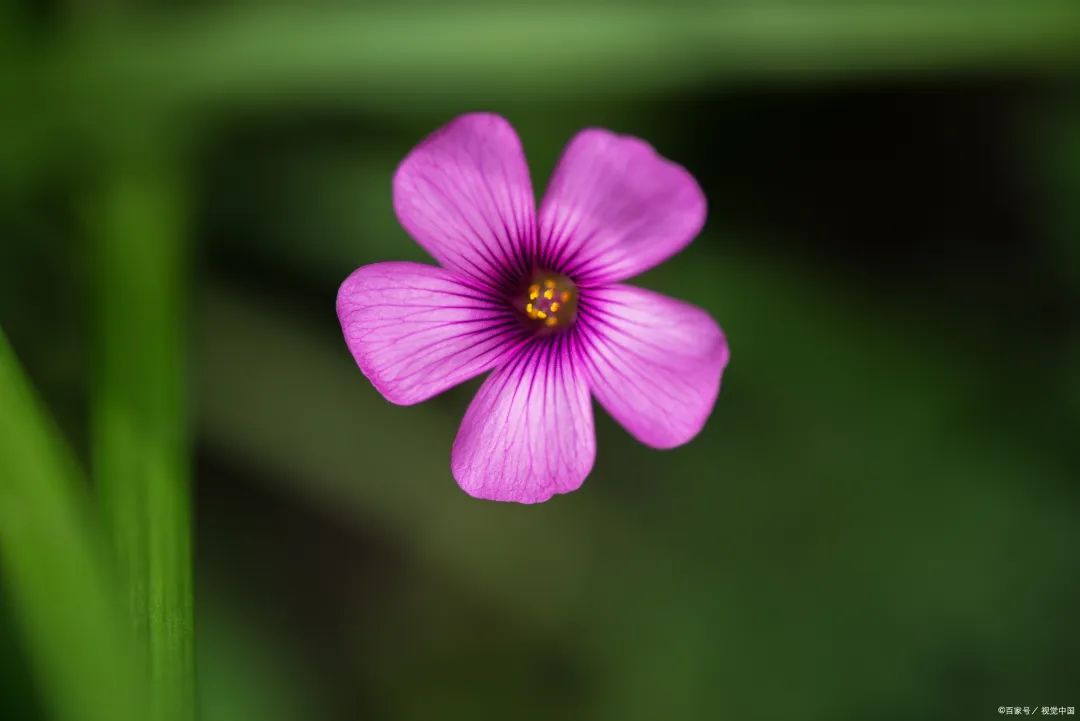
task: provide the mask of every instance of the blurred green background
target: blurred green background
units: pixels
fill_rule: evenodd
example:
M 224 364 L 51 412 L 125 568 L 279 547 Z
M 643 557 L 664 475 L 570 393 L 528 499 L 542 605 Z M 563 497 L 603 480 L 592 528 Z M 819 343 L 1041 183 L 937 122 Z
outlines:
M 0 659 L 0 719 L 108 719 L 126 680 L 176 663 L 178 695 L 190 694 L 189 625 L 160 620 L 188 618 L 187 506 L 193 523 L 196 706 L 203 720 L 499 719 L 982 719 L 1004 706 L 1080 706 L 1080 73 L 1080 3 L 1069 1 L 543 3 L 526 8 L 480 4 L 60 2 L 0 8 L 0 324 L 38 396 L 0 394 Z M 647 450 L 599 412 L 597 466 L 581 491 L 533 508 L 473 501 L 451 479 L 448 450 L 476 382 L 414 408 L 387 404 L 358 372 L 341 339 L 333 305 L 338 284 L 361 263 L 425 257 L 393 217 L 389 182 L 396 164 L 421 137 L 465 110 L 503 113 L 522 135 L 538 194 L 571 134 L 592 124 L 643 137 L 696 174 L 711 203 L 705 232 L 688 250 L 636 282 L 706 307 L 726 330 L 734 353 L 715 414 L 698 440 L 670 453 Z M 155 663 L 123 651 L 123 588 L 131 592 L 135 633 L 147 635 Z M 139 601 L 139 573 L 149 578 L 151 605 Z

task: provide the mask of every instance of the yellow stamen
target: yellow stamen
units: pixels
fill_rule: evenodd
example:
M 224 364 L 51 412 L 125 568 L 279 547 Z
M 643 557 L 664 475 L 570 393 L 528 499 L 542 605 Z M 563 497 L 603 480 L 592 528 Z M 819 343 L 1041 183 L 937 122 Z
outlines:
M 522 316 L 542 333 L 557 332 L 571 325 L 575 319 L 578 293 L 572 281 L 564 276 L 548 275 L 540 275 L 535 278 L 535 282 L 530 283 L 520 298 L 518 308 L 523 310 Z

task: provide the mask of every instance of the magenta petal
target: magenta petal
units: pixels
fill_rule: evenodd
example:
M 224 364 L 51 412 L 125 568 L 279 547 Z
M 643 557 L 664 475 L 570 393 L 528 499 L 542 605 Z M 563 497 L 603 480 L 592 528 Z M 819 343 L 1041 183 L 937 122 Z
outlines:
M 579 317 L 583 366 L 592 391 L 602 406 L 639 441 L 655 448 L 669 448 L 686 443 L 700 431 L 711 412 L 718 394 L 722 374 L 729 358 L 729 350 L 724 334 L 714 320 L 701 308 L 649 291 L 624 285 L 614 285 L 588 291 L 588 310 Z
M 409 153 L 397 169 L 393 182 L 394 208 L 403 227 L 442 265 L 468 275 L 480 283 L 493 286 L 500 279 L 516 280 L 526 272 L 527 246 L 535 239 L 535 201 L 528 169 L 521 144 L 512 126 L 500 116 L 482 113 L 462 115 L 428 137 Z
M 706 213 L 706 198 L 694 178 L 683 167 L 660 156 L 646 141 L 598 129 L 587 129 L 575 136 L 563 153 L 541 205 L 539 220 L 542 265 L 560 270 L 570 276 L 588 283 L 610 282 L 625 279 L 657 265 L 689 244 L 702 228 Z
M 521 342 L 520 327 L 505 305 L 491 300 L 462 277 L 438 267 L 406 262 L 389 262 L 364 266 L 353 272 L 343 283 L 337 296 L 337 311 L 347 345 L 361 370 L 389 401 L 404 405 L 417 403 L 496 366 L 513 354 Z
M 591 469 L 595 456 L 595 439 L 591 404 L 588 390 L 564 339 L 532 344 L 506 366 L 493 373 L 482 385 L 464 417 L 452 450 L 452 471 L 460 486 L 472 496 L 491 500 L 536 503 L 545 501 L 553 495 L 578 489 Z

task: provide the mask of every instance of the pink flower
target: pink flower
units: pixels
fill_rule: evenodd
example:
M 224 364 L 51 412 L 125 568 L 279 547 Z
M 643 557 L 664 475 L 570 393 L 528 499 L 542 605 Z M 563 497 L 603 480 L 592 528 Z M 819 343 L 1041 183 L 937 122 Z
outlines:
M 659 264 L 688 245 L 703 227 L 706 199 L 692 175 L 641 140 L 598 129 L 581 130 L 565 150 L 537 213 L 527 164 L 515 129 L 501 116 L 480 113 L 461 116 L 427 138 L 404 159 L 393 178 L 393 201 L 400 223 L 442 267 L 404 262 L 377 263 L 356 269 L 341 286 L 336 307 L 347 345 L 362 372 L 389 401 L 403 406 L 417 403 L 491 370 L 466 413 L 452 448 L 451 467 L 458 484 L 471 496 L 533 504 L 579 488 L 593 466 L 596 449 L 590 394 L 639 441 L 654 448 L 670 448 L 689 442 L 702 428 L 714 405 L 729 352 L 723 332 L 707 313 L 692 305 L 619 282 Z

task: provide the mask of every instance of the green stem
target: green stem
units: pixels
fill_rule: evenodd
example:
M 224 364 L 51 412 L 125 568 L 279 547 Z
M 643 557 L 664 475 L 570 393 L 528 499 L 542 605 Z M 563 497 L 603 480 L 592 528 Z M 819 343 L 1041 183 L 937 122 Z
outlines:
M 141 721 L 141 676 L 137 676 L 126 634 L 110 582 L 100 530 L 93 522 L 82 474 L 41 406 L 5 338 L 0 331 L 0 569 L 4 578 L 0 593 L 9 595 L 36 673 L 37 690 L 52 717 L 61 721 Z
M 185 275 L 183 208 L 177 178 L 163 169 L 170 165 L 141 158 L 116 166 L 92 208 L 91 230 L 97 255 L 96 280 L 98 357 L 93 392 L 92 439 L 93 469 L 127 596 L 129 614 L 149 673 L 153 720 L 184 721 L 194 718 L 193 689 L 193 608 L 187 415 L 185 405 L 185 363 L 183 283 Z

